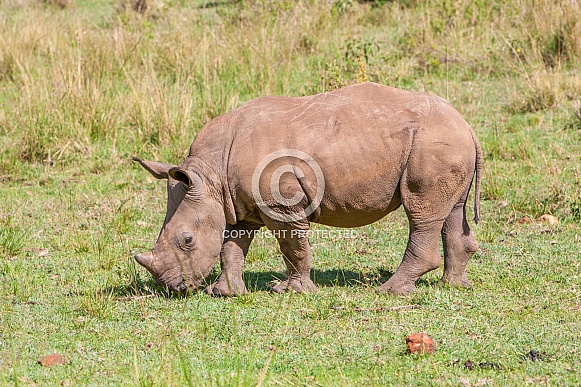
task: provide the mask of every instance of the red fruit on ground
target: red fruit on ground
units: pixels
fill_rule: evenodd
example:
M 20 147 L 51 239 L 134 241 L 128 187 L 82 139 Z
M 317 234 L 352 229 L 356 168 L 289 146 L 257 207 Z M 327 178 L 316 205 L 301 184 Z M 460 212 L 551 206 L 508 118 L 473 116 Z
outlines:
M 36 362 L 42 366 L 49 367 L 55 365 L 59 365 L 64 364 L 66 363 L 66 359 L 61 354 L 57 353 L 53 353 L 53 354 L 48 355 L 41 358 Z
M 410 335 L 406 339 L 407 349 L 409 353 L 416 353 L 425 354 L 423 353 L 431 354 L 435 353 L 435 348 L 434 343 L 431 337 L 424 333 L 415 333 Z

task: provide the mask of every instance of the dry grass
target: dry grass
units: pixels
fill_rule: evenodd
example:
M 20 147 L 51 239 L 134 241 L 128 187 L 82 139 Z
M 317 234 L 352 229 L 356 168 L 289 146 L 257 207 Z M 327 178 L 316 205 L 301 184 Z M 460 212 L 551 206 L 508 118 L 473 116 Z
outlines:
M 423 74 L 438 76 L 461 67 L 468 78 L 480 74 L 501 77 L 508 71 L 521 76 L 524 87 L 516 87 L 515 110 L 532 111 L 554 107 L 564 99 L 574 99 L 579 97 L 578 74 L 566 75 L 570 64 L 578 60 L 581 47 L 577 3 L 572 1 L 523 3 L 462 3 L 448 2 L 438 5 L 388 3 L 379 8 L 366 3 L 345 3 L 340 15 L 335 12 L 338 3 L 316 1 L 282 2 L 264 0 L 243 2 L 228 8 L 203 9 L 163 5 L 151 1 L 141 8 L 134 2 L 120 2 L 127 11 L 112 14 L 96 24 L 75 7 L 48 8 L 27 3 L 26 12 L 17 11 L 26 3 L 4 1 L 0 21 L 0 80 L 5 90 L 2 98 L 7 108 L 0 120 L 10 138 L 19 137 L 13 148 L 21 150 L 17 157 L 30 161 L 76 158 L 76 153 L 90 149 L 95 142 L 105 140 L 122 147 L 137 143 L 155 147 L 166 147 L 177 142 L 181 150 L 191 139 L 191 132 L 208 120 L 253 97 L 264 94 L 306 94 L 366 79 L 399 85 Z M 155 8 L 156 18 L 146 17 Z

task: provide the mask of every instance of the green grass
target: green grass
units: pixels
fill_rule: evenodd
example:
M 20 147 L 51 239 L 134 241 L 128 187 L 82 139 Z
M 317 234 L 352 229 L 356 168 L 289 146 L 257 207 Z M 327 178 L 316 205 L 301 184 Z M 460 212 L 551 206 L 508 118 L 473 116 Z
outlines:
M 0 385 L 436 385 L 577 385 L 581 383 L 581 260 L 579 256 L 581 209 L 581 80 L 579 72 L 581 24 L 572 2 L 477 2 L 465 3 L 269 1 L 167 2 L 142 16 L 116 8 L 112 1 L 78 1 L 65 7 L 11 0 L 0 4 Z M 193 137 L 206 121 L 250 99 L 265 94 L 300 95 L 323 91 L 365 79 L 447 97 L 474 127 L 483 146 L 485 162 L 481 224 L 473 228 L 481 247 L 467 268 L 474 287 L 469 291 L 437 286 L 441 268 L 419 280 L 417 292 L 407 297 L 376 296 L 373 289 L 396 269 L 405 248 L 408 224 L 401 210 L 359 231 L 356 239 L 312 239 L 317 294 L 270 294 L 268 283 L 283 276 L 284 265 L 274 239 L 255 239 L 247 260 L 245 279 L 251 295 L 232 299 L 217 299 L 198 294 L 180 298 L 154 285 L 150 275 L 132 260 L 133 253 L 151 248 L 164 218 L 166 187 L 130 161 L 133 155 L 176 163 L 183 158 Z M 434 338 L 438 352 L 430 357 L 405 354 L 405 336 L 422 331 Z M 56 351 L 68 358 L 68 365 L 43 368 L 35 360 Z M 559 217 L 559 225 L 517 222 L 523 215 L 533 220 L 546 213 Z M 422 308 L 389 312 L 379 308 L 417 303 Z

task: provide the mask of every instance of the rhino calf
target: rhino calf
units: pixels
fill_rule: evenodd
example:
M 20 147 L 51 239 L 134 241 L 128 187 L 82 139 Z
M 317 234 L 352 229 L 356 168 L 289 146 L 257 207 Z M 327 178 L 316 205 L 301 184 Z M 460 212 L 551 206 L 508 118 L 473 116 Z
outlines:
M 449 103 L 437 96 L 401 90 L 373 83 L 362 83 L 322 94 L 294 98 L 273 96 L 257 98 L 209 122 L 198 134 L 190 147 L 189 156 L 178 166 L 134 158 L 157 179 L 168 179 L 167 213 L 156 244 L 150 252 L 136 254 L 135 259 L 150 272 L 158 283 L 176 291 L 192 291 L 199 287 L 220 257 L 221 276 L 205 289 L 208 294 L 227 296 L 244 294 L 246 290 L 242 275 L 245 257 L 256 231 L 265 225 L 277 238 L 287 270 L 287 278 L 272 289 L 277 292 L 289 291 L 308 292 L 317 290 L 311 279 L 311 250 L 306 232 L 311 222 L 338 227 L 356 227 L 373 223 L 403 205 L 409 220 L 409 239 L 402 261 L 397 270 L 377 291 L 404 295 L 414 290 L 417 278 L 441 265 L 439 238 L 443 240 L 444 262 L 443 282 L 458 286 L 470 286 L 466 273 L 466 264 L 478 246 L 466 220 L 466 200 L 474 179 L 475 183 L 474 219 L 477 223 L 482 160 L 481 149 L 472 129 Z

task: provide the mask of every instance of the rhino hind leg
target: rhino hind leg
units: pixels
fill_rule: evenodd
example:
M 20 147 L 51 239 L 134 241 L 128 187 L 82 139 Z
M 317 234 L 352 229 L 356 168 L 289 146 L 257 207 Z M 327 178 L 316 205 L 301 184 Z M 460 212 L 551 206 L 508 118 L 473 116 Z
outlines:
M 442 222 L 435 221 L 430 223 L 415 224 L 410 218 L 410 231 L 408 243 L 402 261 L 394 274 L 384 283 L 377 290 L 378 293 L 388 292 L 396 295 L 407 295 L 415 290 L 415 282 L 424 274 L 439 267 L 442 261 L 439 250 L 439 243 L 440 231 L 442 227 Z
M 229 297 L 247 294 L 247 292 L 243 278 L 243 265 L 250 245 L 259 226 L 255 226 L 242 223 L 235 226 L 229 227 L 226 231 L 227 234 L 224 240 L 220 256 L 220 265 L 222 271 L 216 282 L 206 287 L 205 292 L 210 295 L 221 297 Z
M 441 281 L 443 283 L 459 287 L 471 287 L 471 282 L 467 279 L 466 270 L 466 266 L 468 261 L 478 248 L 478 244 L 472 233 L 466 220 L 464 200 L 456 205 L 446 220 L 442 230 L 442 237 L 444 253 L 444 272 Z
M 401 263 L 395 273 L 383 284 L 379 287 L 378 292 L 387 292 L 399 295 L 407 295 L 415 289 L 415 282 L 424 274 L 439 267 L 442 263 L 442 258 L 440 254 L 440 239 L 445 220 L 451 219 L 447 227 L 455 227 L 457 214 L 450 215 L 457 203 L 463 202 L 467 193 L 466 182 L 470 182 L 469 168 L 457 163 L 442 163 L 426 164 L 424 161 L 429 155 L 422 157 L 410 157 L 407 167 L 404 171 L 400 185 L 402 200 L 409 222 L 410 229 L 408 243 Z M 451 240 L 450 247 L 458 245 L 460 241 L 456 239 Z M 433 157 L 437 159 L 443 157 Z

